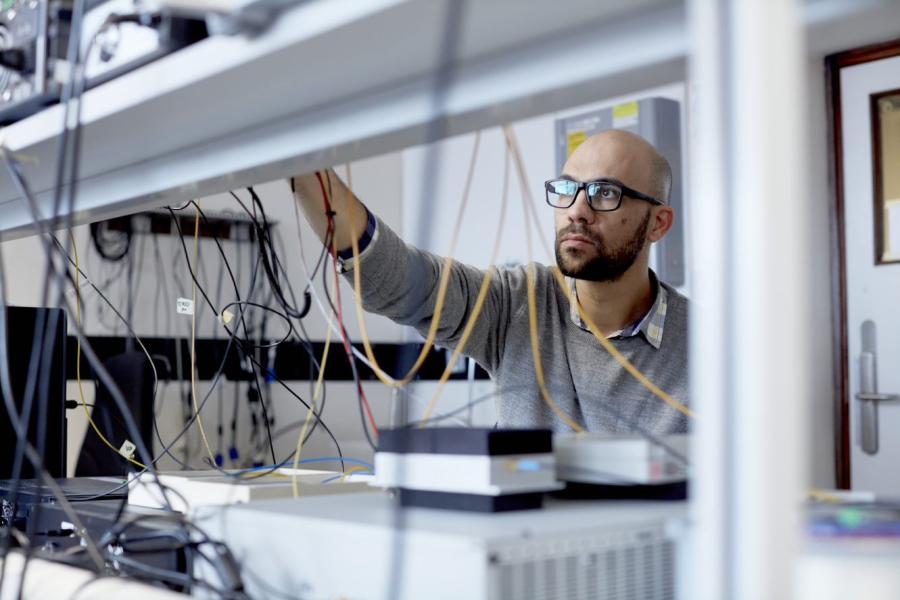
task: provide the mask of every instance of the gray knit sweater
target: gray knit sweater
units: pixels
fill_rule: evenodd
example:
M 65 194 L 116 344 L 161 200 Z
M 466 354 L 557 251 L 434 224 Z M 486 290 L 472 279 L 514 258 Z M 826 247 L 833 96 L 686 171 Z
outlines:
M 562 410 L 590 431 L 617 432 L 681 433 L 687 431 L 687 419 L 644 388 L 612 358 L 591 333 L 573 321 L 569 302 L 548 267 L 536 264 L 537 319 L 543 366 L 549 391 Z M 498 404 L 501 427 L 549 427 L 561 433 L 572 430 L 545 405 L 537 385 L 530 341 L 525 266 L 500 270 L 493 278 L 483 311 L 464 351 L 482 365 L 501 386 Z M 436 300 L 443 259 L 405 244 L 389 227 L 379 220 L 375 237 L 361 257 L 363 307 L 405 325 L 413 326 L 424 336 L 428 331 Z M 688 300 L 663 283 L 668 297 L 661 343 L 657 349 L 642 335 L 610 339 L 617 349 L 651 380 L 681 403 L 688 404 L 687 356 Z M 461 336 L 485 273 L 474 267 L 455 262 L 437 337 L 438 344 L 453 348 Z M 352 260 L 344 263 L 345 277 L 352 278 Z

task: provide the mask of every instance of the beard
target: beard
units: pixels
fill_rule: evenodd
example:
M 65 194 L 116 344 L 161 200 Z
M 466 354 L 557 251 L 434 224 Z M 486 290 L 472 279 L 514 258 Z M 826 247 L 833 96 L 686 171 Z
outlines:
M 602 282 L 617 281 L 634 263 L 644 247 L 649 229 L 651 211 L 648 210 L 643 220 L 636 228 L 629 239 L 616 248 L 611 248 L 602 237 L 575 223 L 563 228 L 557 232 L 555 250 L 557 265 L 564 275 L 577 279 Z M 576 249 L 562 250 L 560 239 L 569 234 L 575 234 L 591 240 L 598 251 L 595 257 L 584 259 L 581 251 Z

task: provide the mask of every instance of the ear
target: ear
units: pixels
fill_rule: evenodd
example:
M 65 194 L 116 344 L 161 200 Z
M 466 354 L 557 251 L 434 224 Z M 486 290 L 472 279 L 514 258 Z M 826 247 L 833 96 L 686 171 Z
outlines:
M 656 242 L 663 238 L 671 228 L 675 218 L 674 209 L 670 206 L 667 205 L 663 206 L 657 206 L 652 208 L 650 232 L 649 230 L 648 237 L 650 242 Z

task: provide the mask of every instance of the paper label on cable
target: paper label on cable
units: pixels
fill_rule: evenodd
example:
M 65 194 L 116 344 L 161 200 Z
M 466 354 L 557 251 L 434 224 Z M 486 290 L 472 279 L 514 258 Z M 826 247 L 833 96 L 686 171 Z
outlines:
M 118 451 L 120 455 L 127 459 L 131 459 L 134 455 L 136 447 L 133 443 L 126 439 Z
M 179 314 L 190 315 L 194 315 L 194 303 L 191 299 L 183 298 L 177 298 L 176 305 L 176 312 Z

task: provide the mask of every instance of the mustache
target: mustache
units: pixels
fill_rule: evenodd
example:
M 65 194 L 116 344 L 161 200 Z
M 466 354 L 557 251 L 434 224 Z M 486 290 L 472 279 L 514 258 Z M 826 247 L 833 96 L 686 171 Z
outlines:
M 561 239 L 569 235 L 577 235 L 585 238 L 591 241 L 596 245 L 602 247 L 604 243 L 602 237 L 590 231 L 586 228 L 575 223 L 573 223 L 557 231 L 557 246 Z

